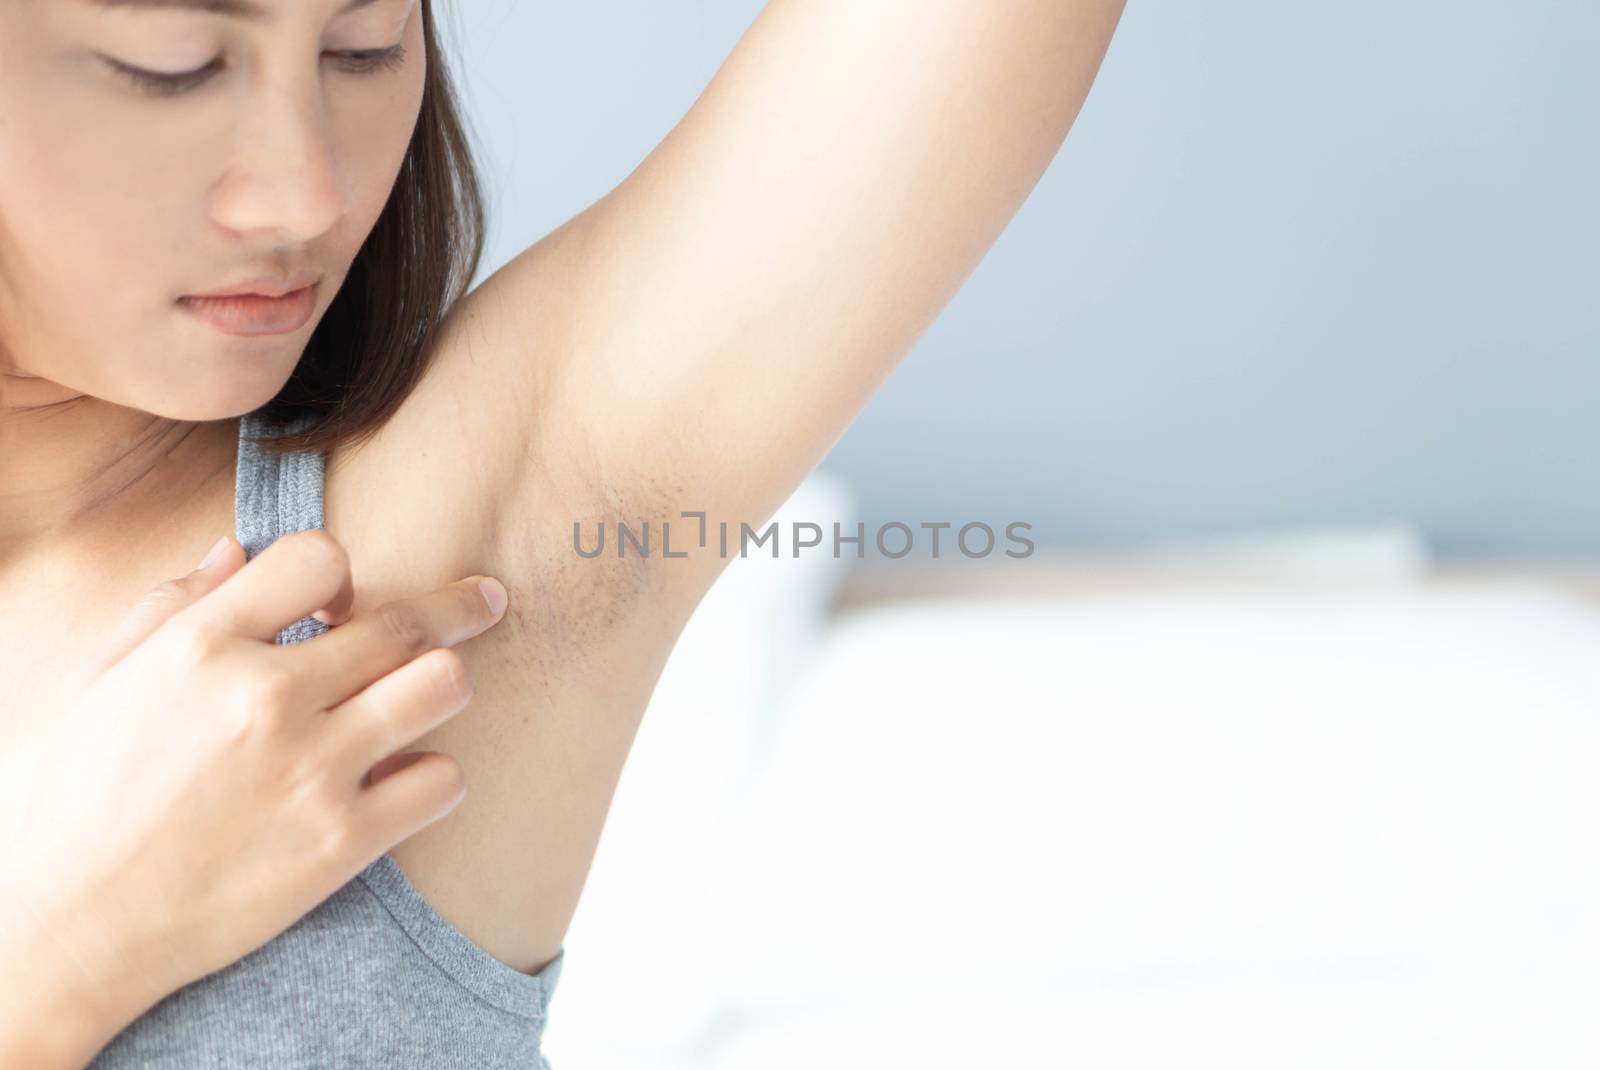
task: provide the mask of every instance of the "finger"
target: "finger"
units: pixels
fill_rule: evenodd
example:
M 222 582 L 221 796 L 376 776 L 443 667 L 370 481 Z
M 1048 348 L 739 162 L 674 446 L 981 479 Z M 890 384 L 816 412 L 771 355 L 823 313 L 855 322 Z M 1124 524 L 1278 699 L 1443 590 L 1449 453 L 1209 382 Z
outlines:
M 330 603 L 309 614 L 314 618 L 331 627 L 343 625 L 350 619 L 353 610 L 354 598 L 353 580 L 347 566 L 346 571 L 346 582 L 340 588 Z
M 272 643 L 279 631 L 320 610 L 346 614 L 354 596 L 349 557 L 343 546 L 323 529 L 313 529 L 280 536 L 215 590 L 212 596 L 184 611 L 181 616 L 218 627 L 227 632 Z
M 402 767 L 359 791 L 349 817 L 354 837 L 363 844 L 366 857 L 375 858 L 430 824 L 445 816 L 461 802 L 466 790 L 463 770 L 455 759 L 441 752 L 424 752 Z
M 231 537 L 223 535 L 192 572 L 180 578 L 164 582 L 149 592 L 124 616 L 92 663 L 101 671 L 119 661 L 164 623 L 218 587 L 229 576 L 237 572 L 244 560 L 243 548 Z
M 391 757 L 465 708 L 475 692 L 458 653 L 445 648 L 436 648 L 390 672 L 348 700 L 319 715 L 331 767 L 342 771 L 353 786 L 366 777 L 376 764 Z
M 450 647 L 482 633 L 501 619 L 505 611 L 504 587 L 496 580 L 474 575 L 422 595 L 391 601 L 352 618 L 350 622 L 309 642 L 285 648 L 282 653 L 297 660 L 300 669 L 295 675 L 306 683 L 305 699 L 325 709 L 344 701 L 383 676 L 436 647 Z M 496 594 L 498 606 L 491 606 L 480 585 L 486 581 Z
M 429 752 L 403 751 L 391 755 L 375 764 L 369 771 L 362 784 L 363 789 L 384 778 L 409 766 Z

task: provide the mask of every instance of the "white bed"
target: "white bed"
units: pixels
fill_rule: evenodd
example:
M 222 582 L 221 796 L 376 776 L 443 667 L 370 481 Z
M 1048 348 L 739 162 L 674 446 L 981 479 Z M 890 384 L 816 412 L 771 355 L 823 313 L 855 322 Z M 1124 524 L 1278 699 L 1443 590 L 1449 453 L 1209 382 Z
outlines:
M 1053 597 L 964 597 L 875 604 L 830 617 L 827 609 L 849 564 L 825 558 L 733 561 L 680 642 L 640 730 L 575 921 L 544 1047 L 557 1070 L 946 1067 L 1591 1067 L 1600 1064 L 1600 835 L 1600 615 L 1589 600 L 1537 578 L 1434 584 L 1416 542 L 1388 532 L 1351 540 L 1325 535 L 1205 546 L 1205 559 L 1266 566 L 1274 583 L 1168 583 Z M 850 518 L 848 489 L 819 471 L 774 518 Z

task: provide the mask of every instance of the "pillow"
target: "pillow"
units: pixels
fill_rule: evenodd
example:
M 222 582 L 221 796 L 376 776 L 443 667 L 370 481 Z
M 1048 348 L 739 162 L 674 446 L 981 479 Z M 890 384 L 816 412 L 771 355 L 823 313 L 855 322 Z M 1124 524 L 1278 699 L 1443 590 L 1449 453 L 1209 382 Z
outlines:
M 1600 809 L 1600 616 L 1584 602 L 1536 582 L 1454 587 L 1202 589 L 1029 602 L 959 601 L 871 609 L 846 617 L 786 699 L 774 758 L 708 881 L 718 927 L 702 935 L 734 1014 L 841 999 L 991 990 L 1027 992 L 1054 985 L 1150 986 L 1229 976 L 1275 984 L 1288 978 L 1560 976 L 1600 960 L 1600 862 L 1591 819 Z

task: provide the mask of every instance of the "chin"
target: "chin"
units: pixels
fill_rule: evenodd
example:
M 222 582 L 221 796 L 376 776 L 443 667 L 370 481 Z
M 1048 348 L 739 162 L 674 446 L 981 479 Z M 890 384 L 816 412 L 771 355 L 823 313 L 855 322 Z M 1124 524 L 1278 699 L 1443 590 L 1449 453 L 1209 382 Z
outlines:
M 238 369 L 224 370 L 220 359 L 215 369 L 204 381 L 191 380 L 180 384 L 169 383 L 165 389 L 143 390 L 131 406 L 165 419 L 187 422 L 207 422 L 230 419 L 259 408 L 277 395 L 292 373 L 295 361 L 261 367 L 260 372 L 242 373 Z

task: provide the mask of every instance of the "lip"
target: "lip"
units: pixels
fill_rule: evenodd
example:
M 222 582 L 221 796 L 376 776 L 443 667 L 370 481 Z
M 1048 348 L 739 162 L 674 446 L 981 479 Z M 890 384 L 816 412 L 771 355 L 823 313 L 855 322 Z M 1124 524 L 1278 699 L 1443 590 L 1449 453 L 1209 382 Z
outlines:
M 241 292 L 183 296 L 178 303 L 190 314 L 227 334 L 242 336 L 255 336 L 279 334 L 298 330 L 308 321 L 315 309 L 320 280 L 295 290 L 275 295 L 252 292 Z
M 293 273 L 271 272 L 260 274 L 226 287 L 200 293 L 185 295 L 192 297 L 220 297 L 242 295 L 257 295 L 269 297 L 284 296 L 316 283 L 322 278 L 319 272 L 300 270 Z

